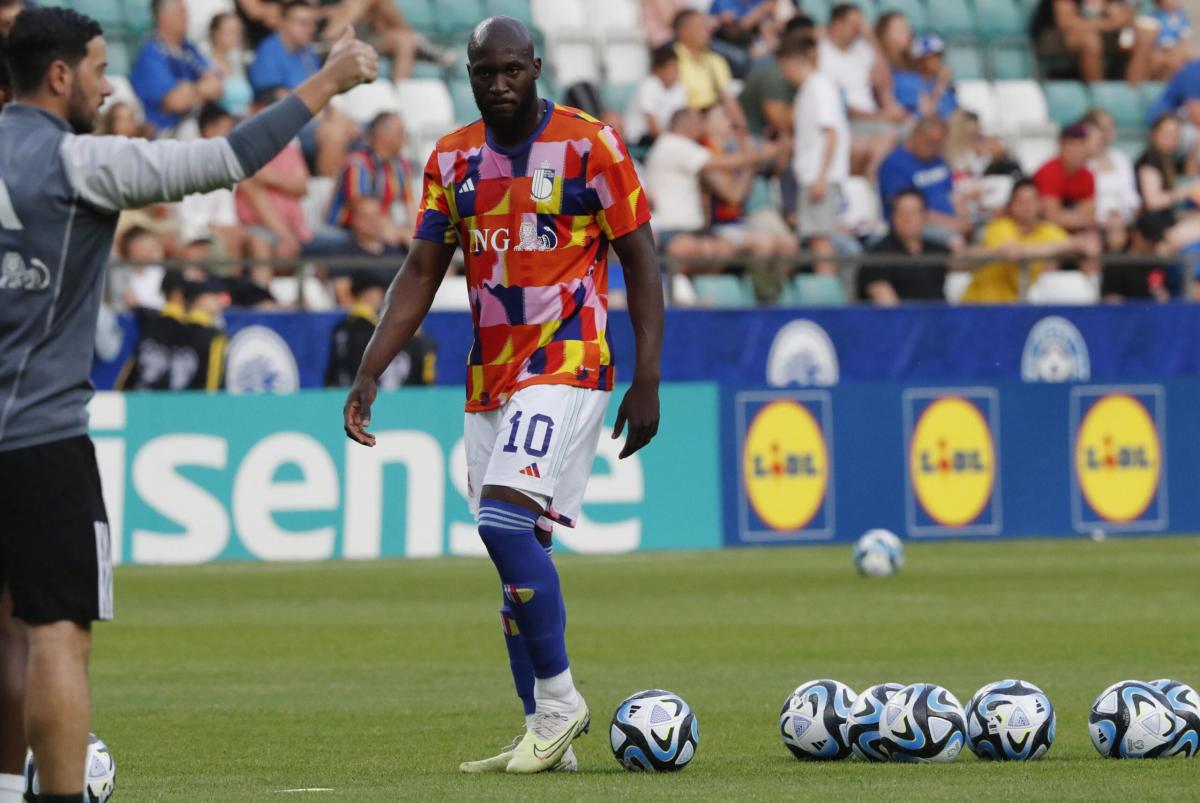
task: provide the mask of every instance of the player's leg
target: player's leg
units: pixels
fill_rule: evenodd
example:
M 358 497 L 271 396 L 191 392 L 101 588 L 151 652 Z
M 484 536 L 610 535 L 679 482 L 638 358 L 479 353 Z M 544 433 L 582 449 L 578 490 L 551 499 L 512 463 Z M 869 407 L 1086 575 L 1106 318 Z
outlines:
M 9 590 L 5 587 L 0 596 L 0 803 L 21 803 L 24 785 L 23 769 L 26 747 L 23 716 L 27 645 L 24 629 L 12 616 L 12 604 Z M 3 578 L 3 561 L 0 559 L 0 578 Z
M 29 650 L 25 713 L 27 737 L 37 762 L 43 802 L 52 795 L 72 795 L 75 801 L 81 800 L 90 721 L 90 698 L 87 667 L 91 641 L 89 628 L 71 621 L 52 622 L 28 627 Z

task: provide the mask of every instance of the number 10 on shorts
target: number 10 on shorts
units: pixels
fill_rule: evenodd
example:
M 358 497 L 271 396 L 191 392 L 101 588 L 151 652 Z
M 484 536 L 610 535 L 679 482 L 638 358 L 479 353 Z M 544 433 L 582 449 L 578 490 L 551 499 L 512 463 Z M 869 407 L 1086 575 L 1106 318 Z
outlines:
M 549 416 L 539 413 L 531 416 L 524 427 L 524 436 L 523 449 L 527 455 L 537 458 L 545 457 L 549 451 L 554 430 L 554 422 Z M 509 420 L 510 427 L 509 438 L 502 450 L 507 453 L 517 453 L 521 434 L 524 411 L 517 411 Z

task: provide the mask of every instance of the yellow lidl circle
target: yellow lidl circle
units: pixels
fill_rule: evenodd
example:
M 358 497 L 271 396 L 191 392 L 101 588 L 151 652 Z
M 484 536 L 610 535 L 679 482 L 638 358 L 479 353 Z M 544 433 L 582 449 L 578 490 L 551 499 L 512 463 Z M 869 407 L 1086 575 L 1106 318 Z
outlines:
M 828 449 L 820 424 L 807 408 L 793 401 L 777 401 L 764 406 L 749 424 L 742 454 L 743 479 L 748 499 L 757 516 L 767 525 L 776 531 L 794 531 L 806 527 L 818 513 L 824 501 L 829 481 Z
M 960 527 L 973 523 L 990 503 L 996 474 L 994 439 L 988 423 L 975 403 L 959 396 L 945 396 L 935 400 L 925 408 L 914 427 L 910 443 L 910 477 L 916 497 L 926 514 L 938 524 L 947 527 Z
M 1082 492 L 1092 509 L 1103 519 L 1113 522 L 1128 522 L 1141 518 L 1157 495 L 1161 474 L 1161 446 L 1157 426 L 1145 406 L 1138 400 L 1126 394 L 1110 394 L 1100 398 L 1089 408 L 1080 425 L 1075 444 L 1076 475 Z

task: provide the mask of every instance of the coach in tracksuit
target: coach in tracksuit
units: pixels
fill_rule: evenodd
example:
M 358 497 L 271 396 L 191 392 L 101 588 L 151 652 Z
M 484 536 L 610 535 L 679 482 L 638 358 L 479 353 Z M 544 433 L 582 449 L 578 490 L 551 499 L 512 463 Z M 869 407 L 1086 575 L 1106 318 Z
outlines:
M 25 731 L 39 770 L 42 803 L 80 803 L 90 717 L 87 669 L 91 621 L 112 618 L 110 539 L 95 457 L 87 431 L 86 405 L 92 393 L 89 377 L 101 289 L 119 211 L 230 186 L 253 174 L 280 151 L 334 95 L 375 77 L 378 57 L 348 31 L 334 47 L 325 66 L 286 97 L 222 138 L 184 142 L 89 136 L 97 111 L 112 89 L 104 77 L 107 50 L 101 29 L 93 20 L 64 8 L 37 8 L 22 12 L 3 45 L 15 100 L 0 113 L 0 581 L 11 594 L 13 616 L 24 624 L 29 648 L 25 678 L 1 678 L 4 684 L 25 682 Z M 0 803 L 19 800 L 18 792 L 2 791 Z

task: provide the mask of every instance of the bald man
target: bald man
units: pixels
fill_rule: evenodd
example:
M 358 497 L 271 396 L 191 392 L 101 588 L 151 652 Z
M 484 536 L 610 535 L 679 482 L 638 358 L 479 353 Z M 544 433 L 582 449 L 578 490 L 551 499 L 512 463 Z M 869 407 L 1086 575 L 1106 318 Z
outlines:
M 428 162 L 413 246 L 389 290 L 382 318 L 365 354 L 344 409 L 347 436 L 369 448 L 376 439 L 366 431 L 380 375 L 413 336 L 429 308 L 456 249 L 463 249 L 476 337 L 469 359 L 465 429 L 470 505 L 502 586 L 501 621 L 514 682 L 525 711 L 525 731 L 496 756 L 460 765 L 462 772 L 576 770 L 571 741 L 589 728 L 589 709 L 574 685 L 564 638 L 565 608 L 551 552 L 552 521 L 571 528 L 578 519 L 616 372 L 607 340 L 608 252 L 611 244 L 623 267 L 636 345 L 632 382 L 617 411 L 613 439 L 629 426 L 620 459 L 630 458 L 657 434 L 663 304 L 646 199 L 624 144 L 612 128 L 580 111 L 539 98 L 535 84 L 542 70 L 529 31 L 515 19 L 494 16 L 475 27 L 468 49 L 468 73 L 481 119 L 440 139 Z

